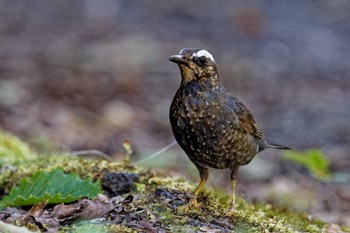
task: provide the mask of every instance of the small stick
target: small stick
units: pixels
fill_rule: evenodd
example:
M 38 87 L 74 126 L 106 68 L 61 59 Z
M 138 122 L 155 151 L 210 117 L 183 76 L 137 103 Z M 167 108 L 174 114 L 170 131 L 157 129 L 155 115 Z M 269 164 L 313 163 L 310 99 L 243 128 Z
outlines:
M 165 147 L 153 154 L 145 158 L 135 162 L 132 164 L 137 164 L 142 163 L 144 162 L 152 159 L 164 152 L 171 148 L 172 147 L 178 142 L 174 141 L 172 142 Z

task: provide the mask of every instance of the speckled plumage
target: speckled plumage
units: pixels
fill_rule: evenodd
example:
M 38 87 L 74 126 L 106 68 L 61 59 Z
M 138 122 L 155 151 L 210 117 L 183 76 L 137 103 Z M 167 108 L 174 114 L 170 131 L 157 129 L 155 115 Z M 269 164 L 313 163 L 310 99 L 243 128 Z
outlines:
M 198 49 L 182 49 L 179 55 L 174 55 L 168 59 L 178 64 L 180 68 L 182 79 L 180 87 L 176 93 L 170 107 L 170 120 L 173 132 L 177 141 L 193 163 L 197 166 L 201 176 L 201 182 L 195 193 L 195 198 L 198 193 L 204 184 L 208 177 L 208 167 L 223 169 L 228 168 L 232 170 L 231 179 L 234 183 L 237 179 L 239 167 L 249 163 L 257 153 L 269 147 L 283 149 L 289 149 L 286 147 L 268 143 L 264 138 L 252 115 L 246 107 L 235 97 L 225 89 L 219 80 L 216 65 L 213 57 L 206 50 Z M 234 192 L 233 194 L 233 206 L 234 204 Z
M 222 85 L 217 85 L 213 87 L 209 87 L 205 85 L 200 85 L 195 82 L 191 82 L 186 85 L 180 87 L 171 105 L 170 112 L 170 119 L 176 139 L 180 145 L 188 155 L 192 161 L 205 167 L 211 167 L 220 169 L 229 168 L 235 165 L 243 165 L 249 163 L 256 153 L 264 148 L 264 141 L 260 138 L 256 138 L 245 131 L 240 125 L 239 120 L 235 113 L 239 110 L 239 106 L 234 102 L 238 101 L 226 91 Z

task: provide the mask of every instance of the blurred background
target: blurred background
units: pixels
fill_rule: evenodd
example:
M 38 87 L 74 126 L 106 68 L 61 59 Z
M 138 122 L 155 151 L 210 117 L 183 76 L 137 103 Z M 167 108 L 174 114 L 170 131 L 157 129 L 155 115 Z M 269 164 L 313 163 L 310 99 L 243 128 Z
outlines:
M 198 1 L 168 1 L 98 0 L 74 1 L 66 0 L 56 1 L 13 0 L 0 2 L 0 126 L 30 142 L 38 151 L 98 149 L 117 158 L 124 154 L 122 146 L 124 140 L 128 138 L 134 151 L 131 160 L 137 161 L 150 155 L 174 141 L 168 117 L 170 103 L 180 83 L 180 72 L 176 65 L 168 61 L 169 56 L 177 53 L 184 47 L 206 48 L 215 58 L 222 82 L 250 109 L 263 130 L 266 137 L 300 150 L 318 148 L 328 156 L 331 171 L 341 174 L 350 174 L 350 103 L 350 2 L 345 0 L 293 1 Z M 281 157 L 281 151 L 267 150 L 258 155 L 254 161 L 241 169 L 237 190 L 240 196 L 252 202 L 269 202 L 287 206 L 298 211 L 307 211 L 310 215 L 327 221 L 350 226 L 350 186 L 348 180 L 321 182 L 311 177 L 307 170 Z M 177 144 L 168 151 L 141 165 L 196 182 L 200 181 L 198 172 Z M 219 190 L 230 191 L 229 171 L 211 170 L 208 185 Z

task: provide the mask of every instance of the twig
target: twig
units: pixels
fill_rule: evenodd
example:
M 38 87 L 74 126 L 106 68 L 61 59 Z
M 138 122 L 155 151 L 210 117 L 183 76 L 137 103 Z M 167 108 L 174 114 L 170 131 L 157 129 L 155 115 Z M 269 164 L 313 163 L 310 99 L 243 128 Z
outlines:
M 142 163 L 144 162 L 152 159 L 164 152 L 171 148 L 172 147 L 178 142 L 174 141 L 173 142 L 169 144 L 165 147 L 153 154 L 145 158 L 135 162 L 132 164 L 137 164 Z

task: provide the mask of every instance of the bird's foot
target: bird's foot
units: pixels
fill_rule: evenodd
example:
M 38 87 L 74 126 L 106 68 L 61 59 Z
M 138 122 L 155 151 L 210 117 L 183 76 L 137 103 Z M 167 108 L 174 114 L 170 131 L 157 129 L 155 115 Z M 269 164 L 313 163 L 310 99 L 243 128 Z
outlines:
M 191 198 L 188 204 L 186 204 L 190 207 L 188 208 L 199 208 L 200 205 L 198 204 L 197 199 L 198 198 Z
M 226 214 L 227 216 L 232 217 L 236 217 L 238 214 L 239 212 L 234 208 L 236 207 L 235 202 L 232 202 L 229 209 L 228 208 L 228 212 Z
M 182 206 L 178 207 L 178 211 L 179 210 L 186 213 L 187 212 L 190 210 L 194 210 L 199 208 L 200 207 L 200 203 L 199 205 L 196 198 L 191 198 L 188 203 Z

